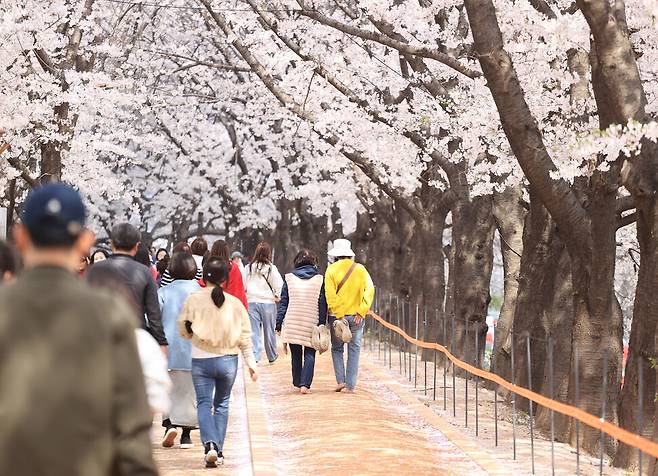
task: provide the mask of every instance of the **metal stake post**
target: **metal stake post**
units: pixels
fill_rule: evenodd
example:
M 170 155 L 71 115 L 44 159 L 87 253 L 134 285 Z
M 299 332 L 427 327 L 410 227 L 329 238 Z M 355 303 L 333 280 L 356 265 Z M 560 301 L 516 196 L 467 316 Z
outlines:
M 535 474 L 534 446 L 533 416 L 533 404 L 532 400 L 528 399 L 529 417 L 530 438 L 531 442 L 531 460 L 532 474 Z M 526 337 L 527 363 L 528 379 L 528 389 L 532 391 L 532 382 L 531 359 L 531 346 L 529 333 Z
M 397 345 L 399 357 L 399 373 L 402 374 L 402 357 L 400 335 L 396 333 L 397 335 Z M 399 300 L 399 296 L 396 296 L 396 305 L 397 323 L 397 327 L 400 328 L 400 313 Z
M 465 392 L 465 427 L 468 428 L 468 389 L 469 375 L 466 371 L 464 376 Z M 466 350 L 469 343 L 469 324 L 468 319 L 464 321 L 465 330 L 465 334 L 463 354 L 464 359 L 468 360 L 468 355 Z
M 575 393 L 575 406 L 579 407 L 580 398 L 579 375 L 579 354 L 577 346 L 574 346 L 574 371 Z M 576 474 L 579 476 L 580 472 L 580 423 L 576 418 L 575 424 L 576 430 L 576 464 L 577 462 Z
M 443 361 L 443 410 L 446 411 L 447 407 L 447 371 L 448 359 L 444 354 Z M 445 313 L 443 316 L 443 343 L 444 347 L 448 347 L 447 336 L 447 331 L 446 327 L 447 321 Z
M 419 349 L 418 344 L 416 344 L 414 364 L 414 388 L 417 388 L 418 360 L 418 353 Z M 417 302 L 416 307 L 416 311 L 415 334 L 415 338 L 418 342 L 419 332 L 419 305 Z
M 601 419 L 605 422 L 606 414 L 607 400 L 608 388 L 607 390 L 608 382 L 608 357 L 609 359 L 607 348 L 604 352 L 603 374 L 602 391 L 602 408 Z M 605 446 L 605 435 L 602 430 L 600 433 L 600 453 L 599 474 L 602 475 L 603 473 L 603 462 Z
M 514 394 L 512 398 L 513 424 L 512 432 L 513 434 L 513 459 L 516 460 L 516 425 L 517 421 L 516 402 L 516 394 Z M 515 344 L 513 328 L 512 327 L 511 334 L 512 341 L 511 352 L 511 374 L 512 384 L 516 386 L 515 375 Z
M 427 341 L 427 311 L 426 306 L 424 310 L 423 331 L 423 339 L 426 343 Z M 423 359 L 424 365 L 424 394 L 426 397 L 428 388 L 427 387 L 427 359 L 425 358 Z
M 638 355 L 638 433 L 641 437 L 643 434 L 644 426 L 643 403 L 644 382 L 643 381 L 643 357 Z M 642 476 L 643 470 L 643 456 L 642 451 L 638 448 L 638 463 L 639 475 Z
M 479 436 L 479 381 L 477 376 L 474 376 L 475 384 L 475 408 L 476 436 Z M 479 348 L 479 333 L 477 327 L 477 323 L 474 323 L 475 331 L 475 366 L 480 369 Z
M 494 430 L 495 446 L 498 447 L 498 385 L 496 384 L 494 388 Z M 495 373 L 495 359 L 492 359 L 491 370 L 492 373 Z
M 403 346 L 402 357 L 404 361 L 404 376 L 407 377 L 407 341 L 400 336 L 401 342 Z M 403 299 L 402 304 L 402 330 L 406 332 L 408 328 L 407 327 L 407 319 L 403 316 L 405 316 L 405 303 Z M 406 313 L 409 314 L 409 312 Z
M 453 417 L 456 417 L 456 384 L 455 365 L 452 361 L 452 399 L 453 413 Z M 450 353 L 454 355 L 455 328 L 455 317 L 453 313 L 452 320 L 450 349 Z
M 550 397 L 553 401 L 554 397 L 554 372 L 553 349 L 553 340 L 549 335 L 548 344 L 549 372 L 549 387 Z M 554 475 L 555 473 L 555 459 L 554 448 L 555 432 L 554 411 L 550 410 L 551 453 L 551 474 Z

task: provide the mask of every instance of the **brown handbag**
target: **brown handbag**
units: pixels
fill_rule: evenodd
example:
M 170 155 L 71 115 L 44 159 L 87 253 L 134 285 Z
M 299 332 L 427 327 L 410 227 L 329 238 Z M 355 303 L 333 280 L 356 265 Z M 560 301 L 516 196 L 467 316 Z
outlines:
M 336 289 L 336 294 L 340 293 L 339 292 L 347 281 L 356 267 L 358 263 L 354 262 L 353 262 L 349 269 L 344 277 L 338 285 Z

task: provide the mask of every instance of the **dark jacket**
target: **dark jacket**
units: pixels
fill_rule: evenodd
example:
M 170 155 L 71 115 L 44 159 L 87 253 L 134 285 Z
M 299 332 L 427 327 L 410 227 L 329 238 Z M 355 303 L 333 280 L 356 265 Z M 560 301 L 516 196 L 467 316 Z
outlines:
M 168 345 L 162 324 L 157 292 L 157 284 L 148 267 L 135 261 L 131 256 L 120 254 L 114 254 L 107 259 L 91 266 L 87 273 L 89 279 L 98 269 L 109 268 L 121 276 L 125 283 L 132 293 L 136 304 L 141 308 L 141 315 L 146 315 L 146 322 L 142 319 L 141 324 L 155 339 L 161 345 Z
M 41 475 L 65 476 L 158 475 L 151 452 L 150 432 L 152 419 L 147 401 L 135 337 L 134 312 L 124 303 L 101 291 L 92 288 L 73 274 L 60 268 L 43 267 L 27 270 L 14 284 L 0 288 L 0 447 L 0 475 L 36 476 Z
M 277 306 L 277 317 L 276 330 L 280 332 L 288 308 L 289 300 L 288 286 L 284 279 L 284 284 L 281 293 L 281 300 Z M 310 279 L 321 273 L 319 271 L 315 266 L 310 265 L 306 265 L 294 269 L 291 273 L 301 279 Z M 328 310 L 327 309 L 327 303 L 325 293 L 324 283 L 320 292 L 318 304 L 319 315 L 318 324 L 325 324 Z

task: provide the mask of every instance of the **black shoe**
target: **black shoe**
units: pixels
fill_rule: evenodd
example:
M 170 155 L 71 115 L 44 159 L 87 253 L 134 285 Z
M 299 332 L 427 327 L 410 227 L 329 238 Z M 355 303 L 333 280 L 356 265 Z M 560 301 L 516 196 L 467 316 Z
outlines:
M 217 446 L 214 442 L 209 442 L 204 444 L 205 452 L 205 462 L 207 468 L 213 468 L 217 466 L 217 462 L 219 458 L 220 453 Z
M 178 434 L 178 430 L 174 427 L 170 427 L 166 429 L 164 437 L 162 441 L 162 446 L 166 448 L 169 448 L 174 446 L 174 442 Z
M 180 441 L 180 448 L 183 449 L 190 449 L 194 447 L 194 445 L 191 439 L 190 434 L 190 430 L 183 430 L 183 432 Z

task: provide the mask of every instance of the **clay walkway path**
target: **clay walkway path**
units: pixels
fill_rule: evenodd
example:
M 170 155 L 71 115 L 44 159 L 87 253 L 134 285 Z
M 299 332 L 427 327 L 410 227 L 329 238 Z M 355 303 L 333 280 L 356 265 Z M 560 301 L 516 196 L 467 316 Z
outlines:
M 233 475 L 284 475 L 300 473 L 318 475 L 351 474 L 467 475 L 506 474 L 492 457 L 478 448 L 477 444 L 453 431 L 415 397 L 391 380 L 364 355 L 362 361 L 359 387 L 356 394 L 335 393 L 330 353 L 317 357 L 313 394 L 303 396 L 292 390 L 289 358 L 283 354 L 274 365 L 260 364 L 261 378 L 257 385 L 250 382 L 245 386 L 241 371 L 234 389 L 231 404 L 229 430 L 225 447 L 226 461 L 224 468 L 210 471 Z M 156 421 L 153 434 L 155 455 L 162 474 L 166 476 L 208 473 L 202 464 L 202 451 L 197 430 L 192 433 L 197 446 L 192 450 L 164 449 L 159 446 L 162 431 Z

